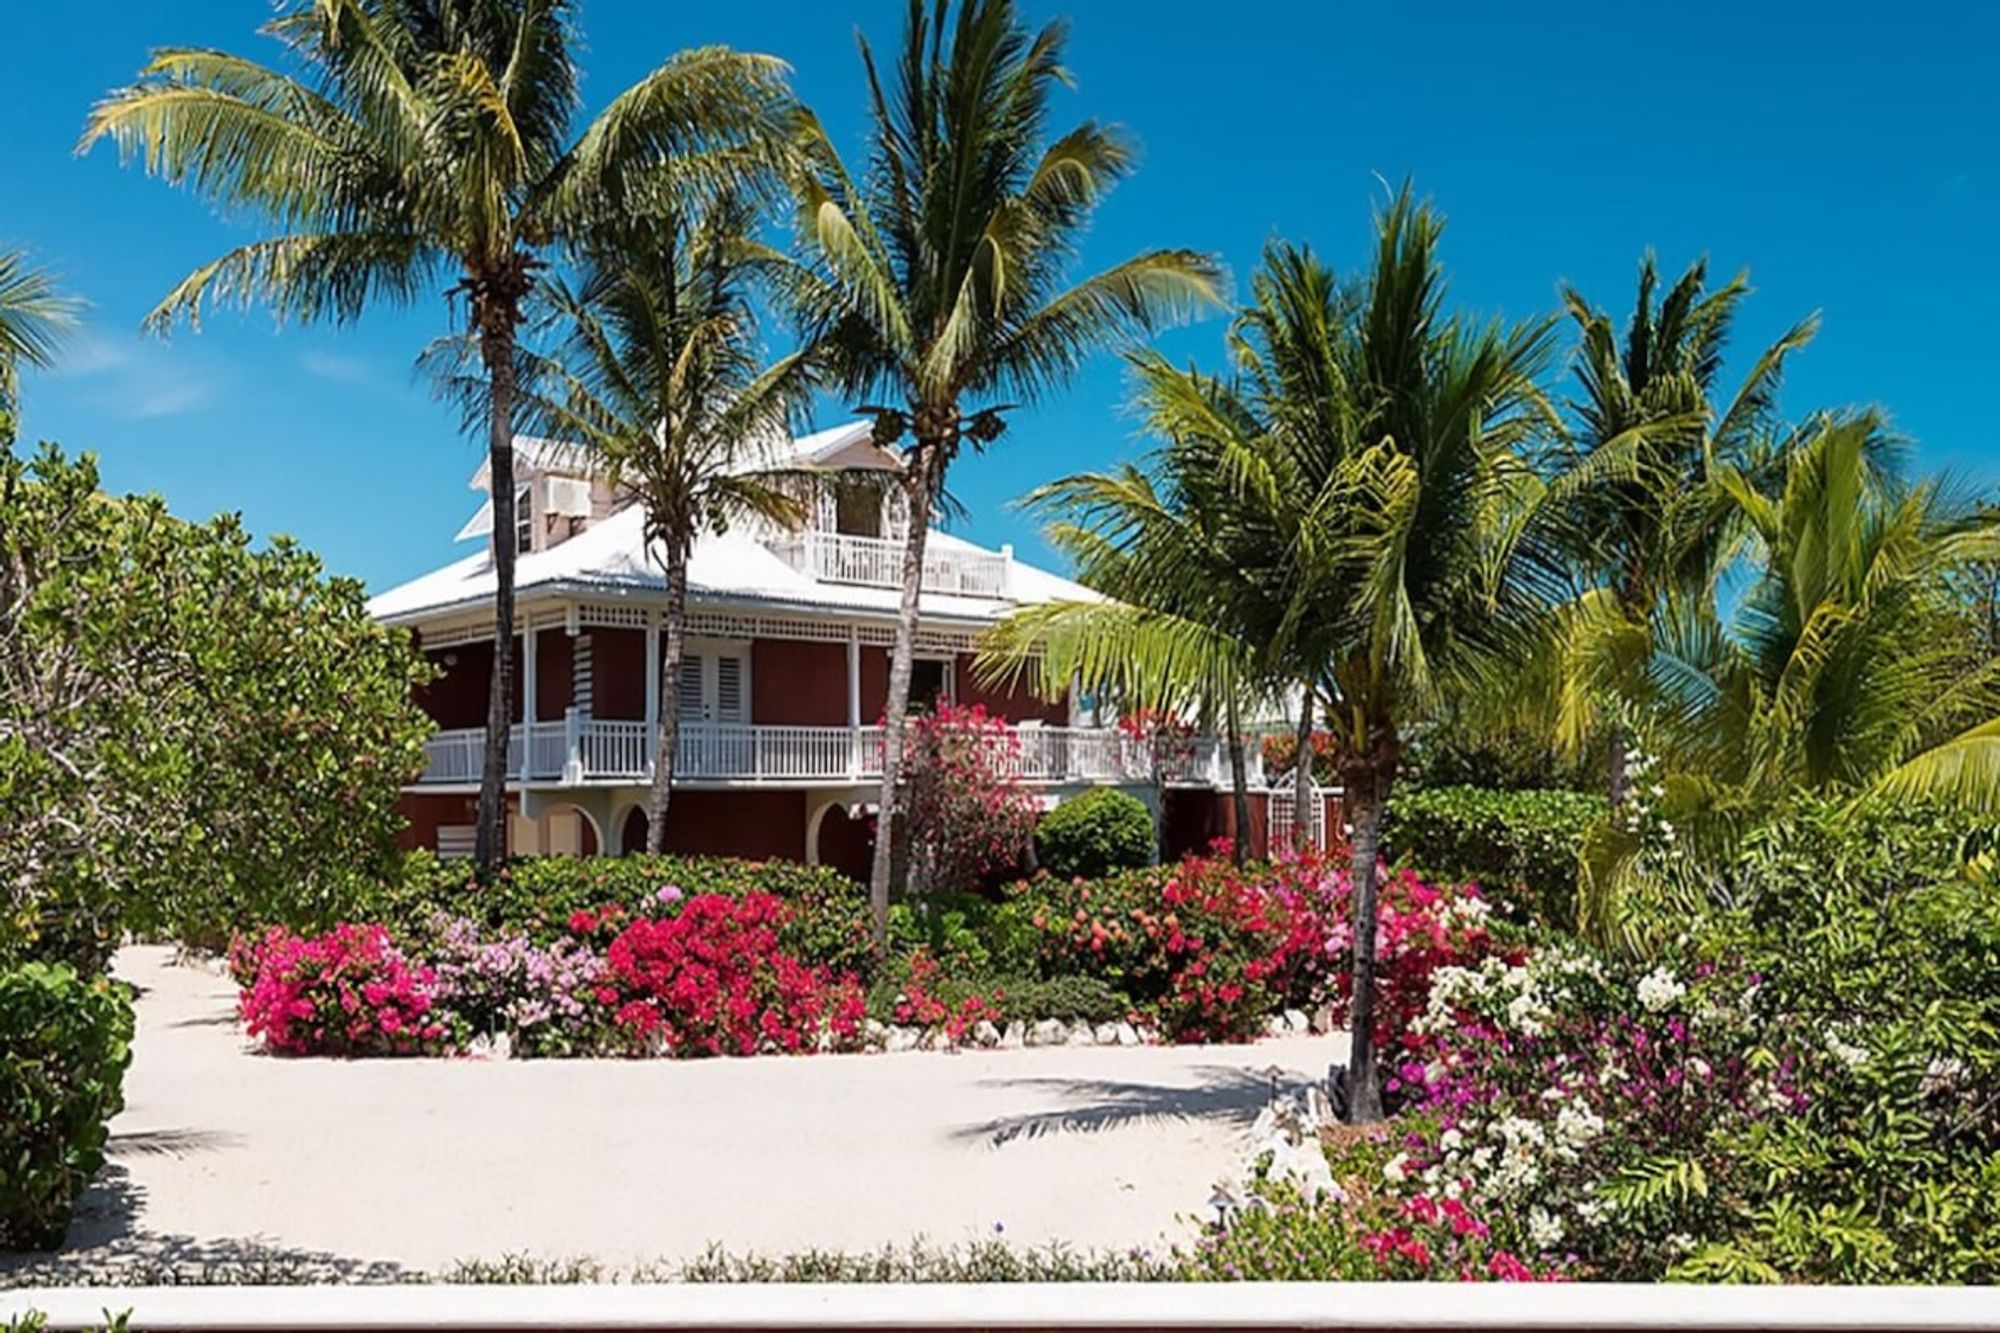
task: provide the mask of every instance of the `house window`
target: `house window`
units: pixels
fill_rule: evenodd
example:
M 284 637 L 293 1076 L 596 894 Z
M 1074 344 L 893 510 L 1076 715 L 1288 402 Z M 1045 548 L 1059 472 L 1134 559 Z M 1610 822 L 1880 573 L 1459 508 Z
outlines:
M 835 496 L 835 531 L 840 534 L 876 538 L 882 537 L 882 495 L 877 487 L 849 480 L 836 483 Z
M 532 486 L 523 486 L 517 489 L 515 500 L 515 542 L 517 554 L 530 554 L 534 548 L 533 539 Z
M 952 665 L 948 659 L 918 658 L 912 664 L 910 707 L 913 711 L 932 711 L 942 703 L 951 702 L 953 696 Z

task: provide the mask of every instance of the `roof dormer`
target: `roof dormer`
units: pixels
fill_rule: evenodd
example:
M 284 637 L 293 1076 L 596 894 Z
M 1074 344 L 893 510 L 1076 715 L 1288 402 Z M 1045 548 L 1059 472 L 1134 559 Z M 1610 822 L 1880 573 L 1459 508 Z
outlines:
M 621 507 L 617 495 L 589 453 L 579 447 L 530 437 L 517 437 L 515 444 L 515 525 L 512 538 L 517 556 L 548 550 L 579 534 Z M 493 537 L 493 504 L 489 498 L 458 533 L 456 540 Z M 482 462 L 468 483 L 472 490 L 491 493 L 490 460 Z

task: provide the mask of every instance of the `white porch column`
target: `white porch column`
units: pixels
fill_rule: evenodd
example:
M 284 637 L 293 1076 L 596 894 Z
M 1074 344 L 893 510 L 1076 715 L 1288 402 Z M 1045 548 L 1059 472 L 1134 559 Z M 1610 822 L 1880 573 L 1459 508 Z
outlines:
M 851 624 L 848 628 L 847 647 L 847 704 L 849 737 L 849 761 L 850 775 L 858 775 L 861 765 L 861 748 L 858 734 L 861 723 L 860 649 L 857 627 Z
M 647 613 L 644 635 L 644 742 L 646 749 L 644 767 L 650 779 L 657 749 L 660 712 L 660 687 L 661 665 L 659 612 L 650 609 Z
M 523 639 L 524 661 L 522 665 L 522 704 L 520 720 L 524 727 L 531 726 L 536 719 L 536 704 L 538 641 L 539 628 L 530 616 Z

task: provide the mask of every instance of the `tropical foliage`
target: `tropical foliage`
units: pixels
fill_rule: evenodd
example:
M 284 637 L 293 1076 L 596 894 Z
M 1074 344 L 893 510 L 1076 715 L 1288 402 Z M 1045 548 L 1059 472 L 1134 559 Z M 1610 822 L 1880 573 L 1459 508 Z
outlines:
M 418 770 L 428 723 L 410 693 L 430 672 L 403 633 L 370 618 L 359 582 L 326 577 L 317 559 L 282 539 L 259 551 L 233 515 L 198 525 L 173 518 L 157 498 L 103 496 L 92 459 L 69 460 L 49 446 L 31 462 L 0 453 L 0 955 L 71 960 L 88 973 L 100 969 L 125 930 L 162 933 L 215 948 L 253 922 L 333 920 L 362 878 L 380 872 L 393 848 L 399 789 Z
M 0 449 L 10 448 L 16 439 L 19 410 L 19 372 L 22 366 L 41 367 L 49 364 L 64 333 L 74 318 L 75 303 L 60 293 L 49 274 L 28 264 L 21 252 L 0 250 Z
M 91 114 L 83 145 L 109 137 L 125 159 L 271 230 L 186 276 L 147 320 L 160 330 L 218 300 L 265 304 L 280 318 L 353 320 L 374 303 L 405 304 L 445 282 L 466 301 L 467 325 L 487 377 L 489 490 L 494 514 L 495 646 L 478 823 L 478 859 L 490 868 L 504 855 L 503 807 L 513 645 L 514 422 L 517 342 L 526 300 L 550 251 L 673 209 L 711 189 L 756 185 L 788 153 L 790 114 L 780 61 L 710 46 L 677 54 L 619 96 L 577 134 L 580 76 L 569 0 L 450 0 L 418 6 L 379 0 L 288 0 L 264 28 L 299 74 L 222 51 L 182 47 L 157 50 L 134 84 L 109 94 Z
M 696 538 L 750 520 L 788 528 L 803 521 L 815 478 L 793 469 L 777 449 L 813 387 L 814 360 L 799 351 L 763 364 L 752 303 L 756 278 L 785 262 L 755 240 L 756 208 L 742 193 L 728 192 L 635 225 L 601 224 L 584 247 L 585 262 L 574 281 L 557 277 L 537 293 L 543 308 L 535 330 L 557 340 L 554 353 L 523 352 L 521 418 L 539 432 L 579 450 L 612 488 L 633 493 L 644 507 L 646 537 L 662 562 L 667 600 L 661 623 L 659 726 L 647 814 L 647 851 L 664 850 L 677 748 L 681 667 L 686 630 L 688 565 Z M 445 345 L 437 359 L 449 389 L 481 417 L 491 404 L 489 377 L 465 372 L 477 349 L 461 338 Z
M 123 1106 L 123 1077 L 129 1061 L 134 1019 L 128 988 L 102 977 L 86 979 L 64 964 L 30 963 L 11 969 L 0 963 L 0 1164 L 0 1251 L 55 1248 L 63 1238 L 75 1203 L 103 1163 L 108 1122 Z
M 1309 250 L 1272 245 L 1230 337 L 1236 371 L 1228 379 L 1177 368 L 1156 355 L 1139 358 L 1140 404 L 1161 445 L 1152 468 L 1058 482 L 1042 494 L 1067 516 L 1066 541 L 1087 551 L 1084 578 L 1118 594 L 1135 577 L 1175 590 L 1168 610 L 1182 624 L 1212 626 L 1249 658 L 1242 678 L 1290 681 L 1301 702 L 1299 736 L 1309 740 L 1321 709 L 1334 740 L 1353 837 L 1356 1056 L 1353 1106 L 1362 1119 L 1379 1117 L 1373 1060 L 1375 905 L 1382 811 L 1398 774 L 1406 731 L 1504 649 L 1511 626 L 1532 619 L 1534 562 L 1519 554 L 1518 501 L 1536 487 L 1524 448 L 1548 413 L 1536 381 L 1549 355 L 1548 324 L 1479 325 L 1447 312 L 1437 252 L 1440 219 L 1404 191 L 1378 217 L 1375 262 L 1359 282 L 1344 283 Z
M 968 0 L 956 6 L 909 0 L 901 53 L 886 81 L 865 38 L 860 45 L 870 93 L 869 168 L 857 179 L 810 117 L 806 129 L 808 167 L 797 182 L 798 232 L 814 267 L 796 275 L 791 291 L 813 345 L 824 348 L 834 384 L 870 403 L 877 443 L 905 445 L 901 490 L 908 518 L 899 618 L 888 677 L 882 810 L 886 834 L 877 838 L 871 884 L 878 939 L 885 937 L 894 853 L 908 811 L 907 726 L 919 594 L 930 516 L 939 504 L 951 465 L 967 447 L 982 450 L 1001 438 L 1007 409 L 1062 385 L 1090 353 L 1215 300 L 1218 276 L 1213 260 L 1188 250 L 1152 250 L 1072 284 L 1069 277 L 1078 241 L 1102 195 L 1133 169 L 1133 148 L 1121 132 L 1092 121 L 1054 132 L 1052 97 L 1066 82 L 1064 24 L 1029 31 L 1012 0 Z

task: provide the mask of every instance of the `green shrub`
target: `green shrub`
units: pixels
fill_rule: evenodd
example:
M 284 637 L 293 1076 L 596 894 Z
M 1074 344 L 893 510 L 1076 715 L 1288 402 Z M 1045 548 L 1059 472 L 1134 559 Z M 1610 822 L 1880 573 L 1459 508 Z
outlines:
M 1064 976 L 1046 979 L 1028 975 L 977 975 L 941 966 L 930 972 L 934 958 L 924 953 L 896 956 L 872 985 L 867 1000 L 869 1017 L 885 1023 L 950 1024 L 953 1016 L 967 1013 L 968 1001 L 978 1001 L 973 1010 L 1002 1025 L 1018 1021 L 1029 1024 L 1052 1018 L 1065 1024 L 1080 1020 L 1093 1024 L 1128 1019 L 1136 1010 L 1132 999 L 1098 976 Z M 920 960 L 928 976 L 913 976 L 912 960 Z
M 70 966 L 31 963 L 0 973 L 0 1250 L 55 1248 L 61 1242 L 76 1201 L 103 1163 L 108 1121 L 123 1107 L 122 1086 L 135 1021 L 127 990 L 103 977 L 85 981 Z
M 1517 906 L 1532 920 L 1566 930 L 1574 928 L 1580 843 L 1587 828 L 1606 815 L 1607 804 L 1600 796 L 1565 790 L 1503 790 L 1469 787 L 1436 787 L 1399 791 L 1389 803 L 1383 841 L 1389 857 L 1432 880 L 1475 882 Z
M 1121 870 L 1144 867 L 1153 861 L 1157 843 L 1153 818 L 1145 804 L 1130 794 L 1114 788 L 1097 788 L 1062 803 L 1042 818 L 1034 835 L 1039 864 L 1057 878 L 1096 878 Z
M 491 881 L 479 882 L 467 861 L 443 861 L 421 852 L 407 856 L 395 881 L 379 886 L 356 909 L 356 918 L 387 925 L 399 940 L 421 947 L 441 912 L 470 918 L 491 929 L 519 930 L 541 945 L 559 939 L 573 913 L 615 904 L 631 912 L 657 911 L 659 891 L 673 886 L 684 895 L 770 893 L 791 905 L 795 912 L 785 931 L 784 948 L 802 961 L 840 971 L 866 972 L 872 960 L 866 890 L 833 869 L 783 860 L 751 861 L 726 858 L 667 856 L 589 857 L 544 856 L 512 859 Z
M 889 917 L 889 940 L 891 956 L 907 955 L 920 948 L 928 950 L 950 974 L 964 976 L 1031 975 L 1035 972 L 1039 937 L 1025 905 L 1018 898 L 999 901 L 968 894 L 927 895 L 892 904 Z

